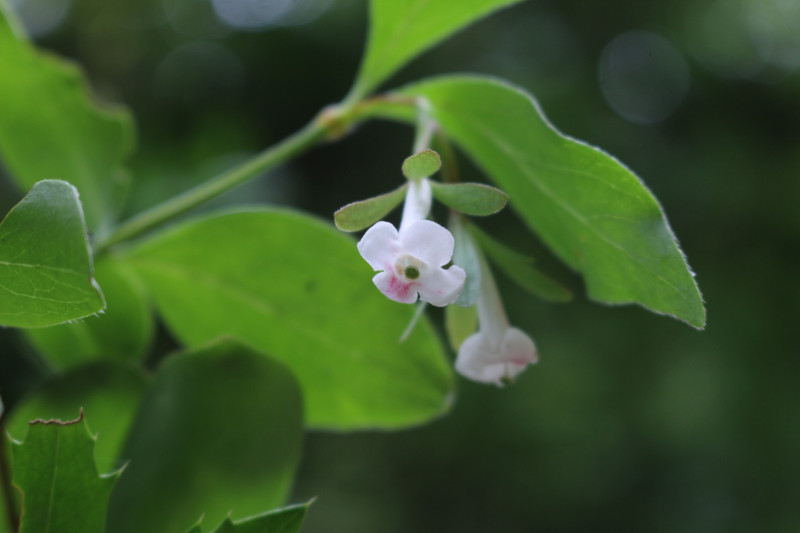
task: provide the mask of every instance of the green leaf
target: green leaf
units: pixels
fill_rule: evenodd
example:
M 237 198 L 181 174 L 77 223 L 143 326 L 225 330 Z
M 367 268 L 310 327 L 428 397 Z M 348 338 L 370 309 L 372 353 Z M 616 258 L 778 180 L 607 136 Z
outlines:
M 370 5 L 370 26 L 366 52 L 351 94 L 353 98 L 363 97 L 419 54 L 470 24 L 499 9 L 519 2 L 521 0 L 460 0 L 456 2 L 449 0 L 371 0 Z
M 428 149 L 411 156 L 405 159 L 402 165 L 402 172 L 407 179 L 412 180 L 416 180 L 429 177 L 438 171 L 441 167 L 441 160 L 439 154 L 432 150 Z
M 303 522 L 308 507 L 310 503 L 289 506 L 238 521 L 232 521 L 229 517 L 212 533 L 298 533 Z
M 228 517 L 241 518 L 284 503 L 300 457 L 303 427 L 301 394 L 293 376 L 283 365 L 229 340 L 165 359 L 143 401 L 123 454 L 129 462 L 109 502 L 108 533 L 171 533 L 188 530 L 202 516 L 208 531 Z
M 118 461 L 123 442 L 132 424 L 141 399 L 147 387 L 147 382 L 141 370 L 123 364 L 107 362 L 96 362 L 75 369 L 65 374 L 52 378 L 33 394 L 28 396 L 9 413 L 7 432 L 18 440 L 25 436 L 29 422 L 36 419 L 70 419 L 83 409 L 91 423 L 90 428 L 98 437 L 94 455 L 100 471 L 111 471 L 123 465 Z
M 433 181 L 431 183 L 434 197 L 442 203 L 462 213 L 473 216 L 488 216 L 498 212 L 504 208 L 508 200 L 508 196 L 503 191 L 487 185 L 475 183 L 441 183 Z
M 407 87 L 400 93 L 405 96 L 423 96 L 431 103 L 431 116 L 485 171 L 510 197 L 512 206 L 555 252 L 569 265 L 583 274 L 590 298 L 607 303 L 638 303 L 656 312 L 671 315 L 698 327 L 705 325 L 705 311 L 698 288 L 659 204 L 637 176 L 612 157 L 598 149 L 562 135 L 546 120 L 537 104 L 528 93 L 505 82 L 485 78 L 464 76 L 439 78 Z
M 222 214 L 185 222 L 130 249 L 127 258 L 146 283 L 169 329 L 188 346 L 199 346 L 220 335 L 230 335 L 285 363 L 294 373 L 303 388 L 307 420 L 313 427 L 344 429 L 373 428 L 397 428 L 427 421 L 448 409 L 453 386 L 452 371 L 429 321 L 423 319 L 405 343 L 397 342 L 414 309 L 386 299 L 370 281 L 374 273 L 358 254 L 355 241 L 328 224 L 293 211 L 260 210 Z
M 20 327 L 40 327 L 53 325 L 84 317 L 101 311 L 105 305 L 102 293 L 92 277 L 92 262 L 81 205 L 77 190 L 65 181 L 45 180 L 36 184 L 24 199 L 10 211 L 0 225 L 0 325 Z
M 119 473 L 99 476 L 93 458 L 94 441 L 82 416 L 77 420 L 69 422 L 49 421 L 39 421 L 31 424 L 23 443 L 12 445 L 12 460 L 13 482 L 21 491 L 23 504 L 20 533 L 65 532 L 104 533 L 107 502 Z
M 17 29 L 4 2 L 0 2 L 0 109 L 0 159 L 10 175 L 23 190 L 27 190 L 41 179 L 56 178 L 68 181 L 81 190 L 88 226 L 96 230 L 112 220 L 126 187 L 127 175 L 120 165 L 132 150 L 134 141 L 133 121 L 127 112 L 100 105 L 87 89 L 85 80 L 78 68 L 68 61 L 37 51 Z
M 533 265 L 534 260 L 507 247 L 480 230 L 472 223 L 469 227 L 469 231 L 489 258 L 515 282 L 529 293 L 549 301 L 558 302 L 566 302 L 572 300 L 572 293 L 566 288 L 540 271 Z
M 472 241 L 464 226 L 465 224 L 461 216 L 455 215 L 450 218 L 449 228 L 453 235 L 455 243 L 453 258 L 452 260 L 454 264 L 462 268 L 466 274 L 466 278 L 464 286 L 458 298 L 455 303 L 459 306 L 464 307 L 468 307 L 474 305 L 477 301 L 480 290 L 481 272 L 478 254 Z
M 25 334 L 34 347 L 57 369 L 65 369 L 92 359 L 106 358 L 136 362 L 147 354 L 154 334 L 154 320 L 139 280 L 125 263 L 106 256 L 95 264 L 95 278 L 102 287 L 107 303 L 107 309 L 103 314 L 86 318 L 82 321 L 52 327 L 25 330 Z
M 471 335 L 476 332 L 478 325 L 478 316 L 476 306 L 462 307 L 455 305 L 450 305 L 445 308 L 445 327 L 449 343 L 453 350 L 457 351 L 463 342 Z
M 402 202 L 407 188 L 407 183 L 388 193 L 364 200 L 351 203 L 341 208 L 334 213 L 334 220 L 336 225 L 340 230 L 352 232 L 367 228 L 383 218 Z

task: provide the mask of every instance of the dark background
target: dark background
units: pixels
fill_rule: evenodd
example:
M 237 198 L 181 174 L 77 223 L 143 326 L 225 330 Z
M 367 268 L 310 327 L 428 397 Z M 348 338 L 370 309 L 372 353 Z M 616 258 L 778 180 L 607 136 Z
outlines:
M 484 225 L 527 253 L 576 292 L 575 302 L 557 306 L 522 295 L 503 277 L 498 278 L 512 322 L 535 336 L 542 361 L 505 390 L 459 381 L 459 398 L 450 416 L 420 428 L 397 433 L 309 434 L 293 501 L 318 496 L 303 532 L 634 532 L 800 531 L 800 451 L 798 330 L 800 315 L 797 251 L 800 240 L 800 0 L 748 0 L 644 2 L 531 1 L 495 15 L 424 55 L 392 80 L 389 87 L 432 74 L 469 71 L 501 76 L 532 91 L 559 130 L 604 148 L 637 172 L 660 200 L 694 270 L 708 306 L 708 329 L 703 332 L 635 307 L 611 308 L 586 301 L 580 279 L 559 265 L 508 211 Z M 362 0 L 296 1 L 296 11 L 260 28 L 239 29 L 221 21 L 210 0 L 14 0 L 40 46 L 81 62 L 101 98 L 130 106 L 138 122 L 139 147 L 131 163 L 136 178 L 126 212 L 133 213 L 215 174 L 299 128 L 323 106 L 343 98 L 357 67 L 365 36 L 366 6 Z M 373 122 L 337 144 L 324 146 L 214 202 L 287 203 L 326 217 L 345 203 L 391 189 L 400 182 L 399 165 L 410 149 L 412 133 L 403 126 Z M 0 331 L 4 361 L 0 381 L 10 401 L 41 373 L 15 332 Z M 0 207 L 4 213 L 21 195 L 0 177 Z M 258 17 L 230 14 L 238 2 L 216 0 L 230 20 L 256 23 Z M 462 170 L 468 179 L 484 179 L 464 160 Z M 265 0 L 259 5 L 279 11 L 283 0 Z

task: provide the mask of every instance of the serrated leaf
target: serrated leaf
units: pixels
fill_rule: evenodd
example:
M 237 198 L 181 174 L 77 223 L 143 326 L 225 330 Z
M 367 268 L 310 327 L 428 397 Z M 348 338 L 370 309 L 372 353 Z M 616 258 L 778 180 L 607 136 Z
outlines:
M 391 192 L 364 200 L 351 203 L 341 208 L 334 213 L 334 220 L 337 227 L 341 230 L 350 232 L 363 230 L 383 218 L 402 202 L 408 185 L 405 184 Z
M 89 428 L 98 438 L 95 448 L 95 458 L 100 471 L 112 471 L 124 465 L 118 460 L 124 440 L 132 424 L 141 399 L 147 387 L 147 381 L 141 369 L 119 363 L 105 362 L 95 362 L 74 369 L 62 375 L 54 376 L 33 393 L 25 397 L 9 414 L 6 429 L 11 436 L 18 440 L 24 438 L 30 421 L 37 419 L 69 419 L 82 409 L 90 423 Z
M 432 150 L 427 149 L 404 159 L 402 166 L 402 172 L 407 179 L 412 180 L 416 180 L 429 177 L 438 171 L 441 167 L 441 160 L 439 154 Z
M 523 255 L 507 247 L 477 228 L 473 223 L 469 227 L 469 231 L 492 262 L 495 264 L 523 289 L 530 293 L 543 299 L 555 302 L 566 302 L 572 299 L 572 293 L 556 281 L 550 278 L 535 267 L 533 259 Z
M 457 351 L 463 342 L 471 335 L 477 331 L 478 325 L 478 316 L 476 306 L 462 307 L 455 305 L 446 306 L 445 313 L 445 328 L 450 345 L 453 350 Z
M 402 427 L 423 422 L 448 410 L 453 384 L 452 371 L 429 321 L 423 319 L 407 341 L 399 345 L 397 341 L 412 315 L 414 307 L 399 305 L 385 298 L 370 281 L 374 273 L 358 254 L 355 241 L 330 225 L 295 211 L 262 210 L 222 214 L 188 221 L 129 250 L 127 257 L 148 287 L 169 329 L 188 346 L 198 346 L 220 335 L 231 335 L 286 364 L 295 373 L 303 390 L 308 423 L 313 427 L 342 429 Z
M 12 460 L 13 482 L 22 493 L 22 509 L 20 533 L 65 532 L 104 533 L 107 503 L 118 474 L 99 476 L 94 462 L 93 451 L 95 442 L 89 431 L 85 421 L 81 418 L 72 422 L 42 421 L 31 423 L 24 442 L 12 445 Z
M 460 216 L 456 215 L 450 218 L 449 228 L 453 235 L 455 244 L 452 262 L 464 270 L 466 274 L 466 278 L 464 286 L 455 303 L 459 306 L 464 307 L 469 307 L 476 303 L 480 290 L 481 272 L 478 254 L 473 243 L 464 226 L 465 224 Z
M 104 257 L 95 264 L 95 278 L 102 288 L 107 304 L 107 309 L 103 314 L 89 317 L 83 320 L 51 327 L 25 330 L 25 335 L 38 352 L 56 369 L 63 370 L 90 360 L 101 358 L 137 362 L 147 354 L 154 334 L 154 320 L 139 280 L 126 264 L 111 257 Z
M 671 315 L 698 327 L 705 325 L 705 309 L 697 286 L 659 204 L 637 176 L 612 157 L 598 149 L 562 135 L 545 118 L 537 104 L 527 92 L 505 82 L 481 77 L 457 76 L 438 78 L 407 87 L 399 93 L 404 96 L 424 96 L 431 104 L 430 115 L 485 171 L 510 197 L 511 205 L 564 262 L 583 274 L 590 298 L 607 304 L 638 303 L 656 312 Z
M 460 0 L 456 2 L 449 0 L 371 0 L 370 5 L 370 23 L 368 40 L 364 58 L 351 93 L 352 97 L 363 97 L 420 53 L 481 18 L 499 9 L 516 3 L 521 0 Z
M 7 215 L 0 225 L 0 325 L 20 327 L 45 327 L 84 317 L 101 311 L 104 307 L 103 295 L 93 278 L 92 262 L 80 200 L 76 188 L 63 181 L 45 180 L 36 184 L 26 196 Z
M 256 516 L 237 521 L 233 521 L 229 518 L 224 521 L 213 533 L 298 533 L 302 525 L 309 504 L 299 504 L 285 507 Z
M 440 202 L 457 211 L 472 216 L 488 216 L 498 212 L 504 208 L 508 200 L 508 196 L 503 191 L 487 185 L 475 183 L 441 183 L 433 181 L 431 183 L 434 197 Z
M 0 157 L 9 174 L 21 189 L 26 191 L 41 179 L 56 178 L 68 181 L 81 191 L 89 227 L 96 229 L 111 221 L 126 187 L 127 176 L 120 164 L 132 150 L 134 139 L 134 125 L 129 113 L 118 109 L 99 105 L 88 89 L 83 75 L 73 63 L 36 50 L 18 30 L 5 3 L 0 1 L 0 130 Z
M 129 462 L 111 497 L 106 533 L 171 533 L 188 530 L 203 515 L 202 528 L 207 531 L 217 526 L 228 516 L 238 519 L 284 503 L 300 458 L 303 427 L 301 394 L 294 377 L 284 366 L 233 341 L 223 340 L 202 348 L 168 357 L 158 369 L 132 428 L 123 455 Z

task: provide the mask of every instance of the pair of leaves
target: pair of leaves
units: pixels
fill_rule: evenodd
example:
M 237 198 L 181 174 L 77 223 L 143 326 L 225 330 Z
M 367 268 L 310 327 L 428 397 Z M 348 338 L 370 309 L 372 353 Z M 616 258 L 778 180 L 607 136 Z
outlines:
M 71 63 L 38 51 L 27 40 L 6 3 L 0 2 L 0 146 L 0 157 L 11 178 L 28 196 L 8 215 L 0 230 L 0 325 L 23 327 L 44 327 L 91 315 L 104 309 L 103 296 L 93 280 L 85 226 L 99 232 L 112 221 L 126 189 L 127 175 L 121 164 L 133 148 L 134 123 L 127 111 L 101 106 L 91 97 L 81 72 Z M 78 188 L 83 198 L 80 203 L 75 188 L 49 178 L 63 180 Z
M 161 365 L 149 387 L 140 372 L 111 361 L 80 367 L 46 384 L 42 390 L 10 413 L 9 434 L 21 439 L 31 418 L 67 417 L 83 406 L 98 437 L 95 458 L 102 471 L 121 467 L 120 458 L 128 462 L 109 499 L 107 486 L 102 500 L 86 491 L 98 482 L 92 455 L 93 442 L 83 422 L 79 432 L 70 426 L 32 424 L 23 444 L 14 445 L 27 459 L 14 462 L 14 481 L 24 495 L 23 531 L 139 532 L 168 533 L 187 530 L 202 514 L 203 524 L 218 531 L 282 532 L 281 527 L 299 526 L 297 507 L 284 521 L 259 517 L 241 522 L 230 522 L 282 504 L 298 463 L 302 436 L 302 403 L 299 390 L 291 373 L 278 363 L 228 340 L 169 358 Z M 42 447 L 38 436 L 43 434 L 61 447 Z M 63 515 L 73 521 L 69 527 L 57 528 Z M 46 499 L 54 512 L 50 513 L 39 504 Z M 60 444 L 58 439 L 68 439 L 71 447 Z M 79 515 L 68 514 L 72 505 Z

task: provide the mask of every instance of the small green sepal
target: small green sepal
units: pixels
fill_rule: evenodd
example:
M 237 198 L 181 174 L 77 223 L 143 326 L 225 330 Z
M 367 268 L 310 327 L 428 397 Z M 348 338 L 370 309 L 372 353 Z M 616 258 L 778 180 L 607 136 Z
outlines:
M 475 183 L 444 183 L 432 182 L 433 195 L 440 202 L 457 211 L 470 216 L 487 216 L 497 213 L 505 207 L 508 201 L 508 195 L 499 189 L 488 185 Z
M 372 225 L 383 218 L 402 202 L 408 184 L 405 184 L 393 191 L 375 197 L 351 203 L 341 208 L 334 213 L 334 222 L 338 229 L 350 232 L 359 231 Z
M 405 177 L 410 180 L 416 180 L 429 177 L 438 171 L 441 167 L 441 159 L 438 153 L 431 149 L 427 149 L 405 159 L 402 166 L 402 171 Z

